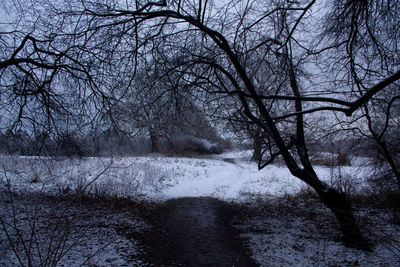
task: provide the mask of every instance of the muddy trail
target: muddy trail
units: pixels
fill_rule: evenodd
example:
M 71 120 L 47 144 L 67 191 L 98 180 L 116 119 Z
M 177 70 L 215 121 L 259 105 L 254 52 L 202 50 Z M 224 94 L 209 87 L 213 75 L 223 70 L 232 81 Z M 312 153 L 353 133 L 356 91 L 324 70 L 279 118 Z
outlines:
M 257 266 L 248 256 L 238 237 L 238 232 L 229 225 L 230 220 L 237 210 L 226 203 L 212 198 L 182 198 L 169 201 L 151 211 L 147 217 L 149 222 L 153 227 L 148 232 L 142 233 L 139 238 L 144 247 L 145 252 L 142 256 L 145 261 L 155 266 Z

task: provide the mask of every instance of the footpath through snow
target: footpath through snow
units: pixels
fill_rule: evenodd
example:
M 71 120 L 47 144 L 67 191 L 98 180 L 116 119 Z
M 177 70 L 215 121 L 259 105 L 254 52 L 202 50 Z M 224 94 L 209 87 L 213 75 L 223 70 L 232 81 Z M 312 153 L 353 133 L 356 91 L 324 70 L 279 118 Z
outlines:
M 234 210 L 227 204 L 212 198 L 181 198 L 170 200 L 153 210 L 149 219 L 153 227 L 137 236 L 140 241 L 146 246 L 144 257 L 146 261 L 157 266 L 239 266 L 248 267 L 257 266 L 249 257 L 248 253 L 244 248 L 238 238 L 239 232 L 230 226 L 230 222 L 231 218 L 234 214 Z

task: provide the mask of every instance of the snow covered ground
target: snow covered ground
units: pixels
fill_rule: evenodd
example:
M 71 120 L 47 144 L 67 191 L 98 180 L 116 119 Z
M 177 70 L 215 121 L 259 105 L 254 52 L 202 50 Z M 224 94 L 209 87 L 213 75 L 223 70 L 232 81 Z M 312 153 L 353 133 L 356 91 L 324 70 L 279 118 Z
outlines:
M 148 227 L 140 217 L 136 215 L 135 207 L 118 205 L 109 201 L 98 201 L 87 199 L 62 199 L 35 194 L 16 195 L 0 189 L 0 266 L 118 266 L 141 266 L 142 262 L 135 256 L 142 251 L 140 244 L 126 235 L 136 231 L 142 231 Z
M 375 251 L 370 253 L 345 248 L 338 239 L 339 231 L 331 228 L 335 223 L 330 214 L 324 207 L 316 206 L 321 212 L 310 215 L 308 206 L 289 206 L 301 201 L 286 201 L 305 191 L 307 187 L 304 183 L 292 176 L 285 166 L 271 165 L 258 172 L 256 164 L 250 161 L 250 151 L 236 151 L 205 158 L 187 157 L 170 157 L 159 155 L 118 158 L 53 159 L 40 157 L 0 156 L 0 164 L 2 171 L 0 186 L 3 201 L 0 205 L 0 214 L 4 224 L 16 234 L 19 228 L 31 232 L 32 218 L 38 217 L 37 223 L 44 229 L 49 224 L 48 213 L 55 212 L 54 218 L 69 218 L 75 227 L 82 228 L 86 234 L 82 237 L 72 231 L 66 244 L 71 247 L 59 263 L 62 266 L 78 265 L 87 260 L 86 265 L 130 265 L 139 266 L 145 264 L 135 260 L 135 255 L 141 251 L 135 241 L 116 230 L 120 228 L 131 231 L 141 231 L 147 227 L 139 216 L 125 210 L 114 213 L 95 206 L 92 211 L 84 215 L 89 206 L 75 202 L 50 204 L 39 201 L 35 207 L 28 198 L 20 199 L 20 196 L 39 195 L 58 197 L 80 195 L 113 198 L 127 198 L 138 202 L 142 201 L 161 202 L 170 199 L 182 197 L 197 197 L 208 196 L 232 202 L 255 211 L 236 224 L 255 260 L 263 266 L 308 266 L 312 265 L 337 266 L 400 266 L 399 226 L 391 223 L 389 219 L 374 209 L 358 212 L 365 217 L 378 222 L 376 226 L 381 234 L 375 240 L 377 244 Z M 370 170 L 362 164 L 366 160 L 358 158 L 354 160 L 353 166 L 343 166 L 339 169 L 320 166 L 316 166 L 316 170 L 321 179 L 339 186 L 354 193 L 367 185 L 365 180 Z M 17 263 L 18 258 L 0 255 L 0 266 L 11 262 Z M 7 238 L 4 232 L 0 237 L 3 252 L 12 250 L 11 246 L 6 246 Z M 15 211 L 8 191 L 21 193 L 14 199 L 19 212 Z M 13 225 L 13 219 L 20 222 L 24 221 L 27 226 Z M 48 238 L 46 242 L 51 239 L 52 231 L 40 235 Z M 97 244 L 103 244 L 102 253 L 98 253 L 92 248 L 102 248 Z M 84 254 L 93 256 L 84 257 L 77 251 L 84 251 Z M 115 222 L 113 227 L 105 226 L 111 222 Z M 298 212 L 279 212 L 294 209 Z
M 270 165 L 258 172 L 256 163 L 249 161 L 249 151 L 240 151 L 222 154 L 211 158 L 197 158 L 167 157 L 158 155 L 138 157 L 118 158 L 85 158 L 81 160 L 73 159 L 64 159 L 56 160 L 45 158 L 6 156 L 0 156 L 0 165 L 4 168 L 3 183 L 9 183 L 14 191 L 38 191 L 53 194 L 60 194 L 72 191 L 83 191 L 91 194 L 123 197 L 133 199 L 143 199 L 155 201 L 163 201 L 171 198 L 208 196 L 231 201 L 245 201 L 249 195 L 258 195 L 274 197 L 297 193 L 307 187 L 304 183 L 291 175 L 285 166 Z M 345 166 L 340 169 L 342 176 L 351 177 L 355 183 L 362 184 L 368 169 L 364 167 Z M 338 171 L 325 167 L 317 166 L 316 170 L 321 179 L 331 182 L 332 178 Z
M 319 201 L 300 197 L 300 201 L 291 195 L 284 198 L 259 201 L 251 206 L 245 215 L 238 219 L 234 226 L 240 230 L 241 235 L 250 251 L 254 260 L 262 266 L 400 266 L 400 226 L 389 219 L 391 211 L 374 209 L 359 209 L 357 215 L 361 225 L 362 232 L 374 246 L 372 253 L 345 247 L 341 242 L 341 233 L 334 217 Z

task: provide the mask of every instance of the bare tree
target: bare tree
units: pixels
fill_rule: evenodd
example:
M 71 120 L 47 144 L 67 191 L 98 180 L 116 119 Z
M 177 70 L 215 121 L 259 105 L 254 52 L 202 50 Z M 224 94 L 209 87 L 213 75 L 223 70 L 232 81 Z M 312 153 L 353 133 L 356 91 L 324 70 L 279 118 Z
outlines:
M 138 73 L 134 79 L 132 88 L 135 88 L 127 93 L 113 112 L 113 116 L 118 113 L 119 128 L 125 131 L 135 129 L 137 131 L 150 137 L 151 148 L 151 152 L 157 152 L 168 151 L 176 140 L 185 135 L 186 137 L 201 138 L 216 142 L 219 138 L 215 131 L 205 117 L 194 97 L 189 90 L 190 85 L 181 83 L 182 75 L 178 73 L 168 73 L 169 69 L 164 67 L 169 63 L 159 59 L 139 68 Z
M 374 62 L 367 52 L 362 60 L 350 46 L 349 55 L 345 60 L 332 56 L 334 50 L 355 42 L 352 37 L 346 42 L 322 40 L 308 29 L 318 25 L 320 16 L 315 15 L 316 1 L 234 1 L 224 4 L 208 1 L 107 1 L 72 1 L 68 4 L 55 2 L 44 5 L 43 10 L 51 10 L 50 15 L 35 22 L 35 29 L 29 33 L 2 32 L 2 37 L 13 38 L 15 44 L 8 46 L 0 61 L 1 88 L 19 103 L 13 112 L 9 112 L 17 121 L 34 120 L 35 113 L 27 112 L 32 105 L 41 108 L 48 122 L 55 123 L 54 114 L 72 115 L 68 107 L 83 105 L 82 113 L 94 115 L 98 111 L 112 111 L 112 107 L 121 101 L 130 90 L 136 90 L 133 82 L 138 66 L 164 55 L 163 77 L 174 77 L 175 89 L 189 88 L 192 95 L 206 102 L 212 110 L 227 114 L 245 114 L 245 120 L 269 139 L 259 165 L 260 169 L 279 156 L 283 158 L 290 172 L 313 188 L 327 207 L 335 214 L 343 233 L 344 241 L 347 245 L 362 248 L 369 248 L 361 234 L 348 199 L 341 193 L 318 178 L 310 161 L 306 137 L 308 117 L 317 112 L 329 112 L 346 116 L 357 114 L 378 94 L 396 83 L 400 77 L 397 63 L 381 74 L 357 64 L 356 60 L 365 61 L 368 66 Z M 346 83 L 322 83 L 321 73 L 328 77 L 337 76 L 353 77 Z M 325 60 L 333 64 L 334 68 L 319 69 L 315 61 Z M 364 22 L 355 19 L 351 22 L 350 35 Z M 123 86 L 116 88 L 112 82 L 123 78 Z M 387 40 L 397 45 L 395 37 L 387 34 Z M 268 76 L 267 82 L 259 82 L 263 75 Z M 379 13 L 372 13 L 371 18 L 378 20 Z M 361 87 L 358 77 L 366 77 Z M 389 52 L 395 54 L 393 48 L 389 46 Z M 346 67 L 348 62 L 350 58 L 350 70 Z M 89 124 L 93 119 L 84 119 Z M 315 43 L 309 39 L 322 41 Z M 348 1 L 360 3 L 365 1 Z

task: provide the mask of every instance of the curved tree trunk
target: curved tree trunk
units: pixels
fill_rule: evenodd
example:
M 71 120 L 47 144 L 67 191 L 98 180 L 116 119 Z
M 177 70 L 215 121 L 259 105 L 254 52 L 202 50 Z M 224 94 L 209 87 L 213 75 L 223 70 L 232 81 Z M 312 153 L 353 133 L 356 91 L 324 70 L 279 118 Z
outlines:
M 218 40 L 217 44 L 226 54 L 232 63 L 249 94 L 248 96 L 244 94 L 237 94 L 244 110 L 244 114 L 253 122 L 264 130 L 273 140 L 279 149 L 279 152 L 284 159 L 288 168 L 292 174 L 302 180 L 315 189 L 325 205 L 334 213 L 340 225 L 341 230 L 343 234 L 345 244 L 348 246 L 366 250 L 370 250 L 370 246 L 361 234 L 359 227 L 354 217 L 350 202 L 344 195 L 319 180 L 313 169 L 309 159 L 305 142 L 303 113 L 300 90 L 298 88 L 293 65 L 290 57 L 291 53 L 284 49 L 285 56 L 288 61 L 288 66 L 290 85 L 293 91 L 293 95 L 299 98 L 295 101 L 296 111 L 296 135 L 292 137 L 296 143 L 297 153 L 304 168 L 301 168 L 297 161 L 291 154 L 288 147 L 283 139 L 282 134 L 278 128 L 276 122 L 271 115 L 261 96 L 258 93 L 253 83 L 247 73 L 239 58 L 231 49 L 228 42 L 219 34 L 216 38 L 213 31 L 209 31 L 205 30 L 206 33 Z M 258 110 L 259 115 L 254 114 L 247 98 L 251 98 Z M 225 72 L 230 79 L 235 87 L 241 92 L 241 87 L 229 73 Z
M 343 235 L 343 240 L 346 246 L 352 247 L 365 250 L 372 250 L 367 240 L 365 240 L 360 231 L 359 225 L 356 220 L 354 216 L 350 201 L 347 198 L 344 193 L 342 193 L 332 188 L 329 188 L 328 191 L 323 191 L 317 192 L 323 202 L 335 215 L 340 225 L 340 228 Z
M 362 235 L 358 224 L 355 218 L 350 201 L 345 194 L 329 186 L 319 179 L 312 166 L 308 153 L 308 151 L 305 140 L 304 123 L 304 119 L 301 113 L 303 110 L 302 103 L 299 99 L 295 101 L 296 112 L 300 112 L 296 116 L 296 136 L 294 137 L 298 155 L 303 166 L 303 169 L 299 167 L 295 160 L 290 156 L 286 154 L 285 160 L 292 173 L 315 189 L 322 201 L 334 214 L 339 222 L 341 231 L 343 235 L 343 240 L 346 246 L 352 247 L 365 250 L 371 250 L 370 246 L 367 241 Z M 294 96 L 301 97 L 300 90 L 298 86 L 295 71 L 290 53 L 287 46 L 284 50 L 284 55 L 287 64 L 290 83 Z
M 367 240 L 363 237 L 360 230 L 359 225 L 355 218 L 351 203 L 345 194 L 329 186 L 323 182 L 318 179 L 316 175 L 304 176 L 306 175 L 300 175 L 297 177 L 304 181 L 312 187 L 317 193 L 324 204 L 332 211 L 339 223 L 340 227 L 343 237 L 343 241 L 346 246 L 364 250 L 371 251 L 371 246 Z

